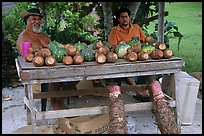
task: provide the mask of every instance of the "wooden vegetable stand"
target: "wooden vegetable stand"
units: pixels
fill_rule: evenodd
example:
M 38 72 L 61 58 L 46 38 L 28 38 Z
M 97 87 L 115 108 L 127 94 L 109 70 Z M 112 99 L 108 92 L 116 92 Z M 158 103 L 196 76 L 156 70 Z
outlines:
M 53 111 L 49 111 L 39 112 L 35 110 L 34 103 L 34 99 L 38 99 L 54 97 L 77 96 L 79 92 L 84 95 L 88 95 L 96 93 L 105 90 L 104 88 L 98 89 L 97 87 L 95 91 L 76 90 L 74 91 L 70 90 L 65 92 L 52 92 L 49 96 L 48 93 L 50 92 L 45 92 L 33 93 L 32 86 L 36 84 L 48 83 L 86 80 L 103 79 L 112 78 L 127 77 L 138 76 L 151 75 L 155 75 L 160 74 L 167 75 L 167 77 L 174 78 L 174 74 L 180 71 L 184 64 L 181 58 L 180 58 L 174 56 L 169 59 L 164 59 L 154 60 L 150 59 L 145 61 L 140 61 L 130 62 L 126 60 L 122 59 L 117 60 L 117 62 L 113 63 L 98 64 L 98 63 L 94 61 L 90 62 L 85 62 L 81 65 L 64 65 L 61 63 L 57 63 L 57 65 L 50 67 L 46 66 L 40 67 L 36 67 L 31 63 L 27 63 L 24 58 L 20 57 L 16 58 L 16 65 L 18 72 L 20 78 L 25 87 L 25 96 L 24 101 L 28 109 L 27 112 L 27 118 L 28 124 L 32 124 L 32 132 L 36 134 L 36 120 L 53 118 L 68 117 L 87 115 L 102 114 L 108 112 L 108 106 L 101 106 L 85 108 L 66 109 Z M 125 111 L 131 111 L 151 109 L 152 107 L 152 102 L 146 102 L 142 103 L 134 103 L 125 105 Z M 121 87 L 122 91 L 125 90 L 134 90 L 138 88 L 130 87 Z M 173 106 L 177 107 L 176 100 L 176 95 L 174 95 L 172 100 Z M 173 94 L 175 94 L 176 88 L 173 82 L 171 88 Z

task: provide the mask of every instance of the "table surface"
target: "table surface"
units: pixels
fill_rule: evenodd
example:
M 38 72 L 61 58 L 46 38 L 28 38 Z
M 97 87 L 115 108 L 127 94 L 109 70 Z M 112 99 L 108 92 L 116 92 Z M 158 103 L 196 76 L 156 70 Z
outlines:
M 115 78 L 123 77 L 138 76 L 149 75 L 166 74 L 175 73 L 181 70 L 181 68 L 185 65 L 184 61 L 180 58 L 175 56 L 170 57 L 172 58 L 166 59 L 150 59 L 143 61 L 137 61 L 131 62 L 127 60 L 122 59 L 118 59 L 116 62 L 112 63 L 108 63 L 100 64 L 95 61 L 85 62 L 83 64 L 79 65 L 65 65 L 62 63 L 58 63 L 54 66 L 45 66 L 37 67 L 35 66 L 31 63 L 26 62 L 24 58 L 20 57 L 16 58 L 16 65 L 19 76 L 19 77 L 23 83 L 28 84 L 42 83 L 61 82 L 71 81 L 90 80 L 98 79 Z

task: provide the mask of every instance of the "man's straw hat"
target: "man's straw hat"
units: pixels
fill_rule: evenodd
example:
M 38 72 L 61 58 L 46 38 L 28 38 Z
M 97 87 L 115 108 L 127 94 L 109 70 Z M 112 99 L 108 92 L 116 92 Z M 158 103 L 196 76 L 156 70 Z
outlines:
M 20 14 L 20 17 L 23 18 L 30 15 L 37 15 L 42 17 L 45 16 L 41 13 L 39 9 L 35 8 L 32 8 L 26 11 L 22 11 Z

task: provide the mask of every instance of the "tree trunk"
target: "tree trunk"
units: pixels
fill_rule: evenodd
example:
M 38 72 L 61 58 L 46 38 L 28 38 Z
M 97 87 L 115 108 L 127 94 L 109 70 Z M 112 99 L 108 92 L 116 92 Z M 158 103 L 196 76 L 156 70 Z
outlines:
M 157 81 L 153 80 L 151 84 L 151 89 L 153 97 L 153 113 L 155 114 L 156 120 L 159 129 L 162 135 L 163 134 L 178 134 L 180 133 L 180 129 L 176 121 L 176 119 L 174 115 L 166 101 L 161 88 L 161 84 Z
M 102 6 L 104 18 L 104 22 L 105 36 L 105 40 L 109 39 L 108 38 L 108 36 L 110 32 L 113 25 L 112 11 L 111 7 L 112 3 L 110 2 L 100 2 Z
M 142 2 L 129 2 L 128 5 L 128 7 L 131 13 L 131 20 L 133 23 L 136 16 L 138 10 L 141 3 Z
M 165 7 L 165 2 L 158 2 L 158 13 L 159 11 L 158 16 L 158 40 L 156 41 L 163 43 L 164 43 L 164 19 L 165 15 L 164 17 Z

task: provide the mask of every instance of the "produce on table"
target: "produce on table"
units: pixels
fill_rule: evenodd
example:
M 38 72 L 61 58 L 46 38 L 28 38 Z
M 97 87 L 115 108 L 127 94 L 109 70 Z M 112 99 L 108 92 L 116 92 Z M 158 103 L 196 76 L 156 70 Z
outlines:
M 33 65 L 37 67 L 45 65 L 44 64 L 44 58 L 41 56 L 35 56 L 32 61 L 33 64 L 35 64 Z
M 102 53 L 97 53 L 96 60 L 96 62 L 101 64 L 106 62 L 107 57 L 106 59 L 106 57 L 107 56 Z
M 36 52 L 40 49 L 36 47 L 31 47 L 28 49 L 28 53 L 36 54 L 34 53 Z
M 165 44 L 160 42 L 155 42 L 157 43 L 153 43 L 153 44 L 155 47 L 156 48 L 163 51 L 164 50 L 167 48 Z
M 138 58 L 138 56 L 136 52 L 129 52 L 125 57 L 124 55 L 124 59 L 131 61 L 136 61 Z
M 109 54 L 107 53 L 110 52 L 109 48 L 105 46 L 103 46 L 99 47 L 97 50 L 96 48 L 96 52 L 101 53 L 103 53 L 105 55 Z
M 61 63 L 63 60 L 64 56 L 66 56 L 66 49 L 64 47 L 60 47 L 58 48 L 52 52 L 53 55 L 57 62 Z
M 45 64 L 48 66 L 52 66 L 56 65 L 56 61 L 54 57 L 55 56 L 47 56 L 45 59 Z
M 107 62 L 116 62 L 118 58 L 117 54 L 113 52 L 109 52 L 106 56 Z
M 64 46 L 65 45 L 63 45 L 60 43 L 56 41 L 51 42 L 48 46 L 48 50 L 49 49 L 56 60 L 57 62 L 61 63 L 63 60 L 64 56 L 66 56 L 66 50 Z
M 154 42 L 154 38 L 152 36 L 148 36 L 147 38 L 146 36 L 146 42 L 150 44 L 153 44 Z
M 30 53 L 26 56 L 26 59 L 25 57 L 26 62 L 32 62 L 33 57 L 34 59 L 34 54 Z
M 83 63 L 84 61 L 84 57 L 79 53 L 77 53 L 73 58 L 74 64 L 77 64 L 78 65 Z
M 141 46 L 136 45 L 131 47 L 133 52 L 139 53 L 140 51 L 141 53 Z
M 117 45 L 115 48 L 115 53 L 117 54 L 118 58 L 122 58 L 128 53 L 127 50 L 130 46 L 130 45 L 122 43 L 122 44 Z
M 68 47 L 73 46 L 75 46 L 73 44 L 69 43 L 68 43 L 64 45 L 65 49 L 67 50 Z
M 170 48 L 166 48 L 163 52 L 165 60 L 166 59 L 168 59 L 173 56 L 173 52 Z
M 116 85 L 112 86 L 113 85 L 107 87 L 107 88 L 109 92 L 109 133 L 112 134 L 127 134 L 128 132 L 127 126 L 127 122 L 125 116 L 125 110 L 123 101 L 122 96 L 120 89 L 120 87 Z
M 145 44 L 141 46 L 141 52 L 147 52 L 149 54 L 154 50 L 156 49 L 154 45 L 150 44 Z
M 88 48 L 86 48 L 81 51 L 81 55 L 84 57 L 84 61 L 90 61 L 94 60 L 94 56 L 95 54 L 93 50 Z
M 138 59 L 142 61 L 149 59 L 149 54 L 146 52 L 141 52 L 139 53 L 138 54 Z
M 45 58 L 51 55 L 51 51 L 47 48 L 41 48 L 39 51 L 41 52 L 41 56 L 44 58 Z
M 93 50 L 94 50 L 99 48 L 103 46 L 107 46 L 105 47 L 110 48 L 110 46 L 108 42 L 100 40 L 97 40 L 99 41 L 95 41 L 93 44 L 93 48 L 92 46 Z
M 155 50 L 150 53 L 151 58 L 154 59 L 159 59 L 163 57 L 163 51 L 162 51 L 158 49 Z
M 141 44 L 139 40 L 140 39 L 134 38 L 133 38 L 126 43 L 131 46 L 135 46 L 136 45 L 141 46 Z
M 52 41 L 48 46 L 48 48 L 51 52 L 52 53 L 58 48 L 64 47 L 62 44 L 56 41 Z
M 80 42 L 74 44 L 74 45 L 77 49 L 80 53 L 83 49 L 88 48 L 88 45 L 86 43 L 82 42 L 78 41 Z
M 64 65 L 77 64 L 81 64 L 85 61 L 92 61 L 96 58 L 96 62 L 101 63 L 101 64 L 107 62 L 114 62 L 118 59 L 125 59 L 130 61 L 134 61 L 139 60 L 144 61 L 150 58 L 153 59 L 159 59 L 163 58 L 168 59 L 173 56 L 173 52 L 170 48 L 166 48 L 166 44 L 159 42 L 155 42 L 151 44 L 145 43 L 147 44 L 141 45 L 141 44 L 137 37 L 133 37 L 133 39 L 132 39 L 126 43 L 125 41 L 121 41 L 118 45 L 114 47 L 110 47 L 110 45 L 105 41 L 99 40 L 93 43 L 93 46 L 89 46 L 84 43 L 79 41 L 78 43 L 73 44 L 69 43 L 64 45 L 56 41 L 51 42 L 48 46 L 48 48 L 44 48 L 32 47 L 29 48 L 29 55 L 25 58 L 26 62 L 31 62 L 35 56 L 40 56 L 44 58 L 44 59 L 51 55 L 55 57 L 56 62 L 66 64 Z M 51 66 L 53 65 L 51 64 L 45 64 Z M 69 57 L 64 58 L 66 57 L 65 56 L 71 56 Z
M 63 47 L 65 47 L 67 54 L 68 55 L 72 56 L 72 57 L 76 55 L 77 49 L 75 46 L 69 44 L 69 47 L 68 44 L 67 44 Z
M 65 56 L 63 59 L 63 64 L 68 65 L 74 64 L 72 63 L 74 62 L 72 56 Z
M 176 119 L 169 105 L 168 105 L 162 90 L 161 85 L 159 81 L 153 80 L 151 84 L 151 89 L 153 97 L 153 112 L 155 115 L 157 124 L 159 129 L 162 135 L 163 134 L 179 134 L 181 131 L 176 121 Z

